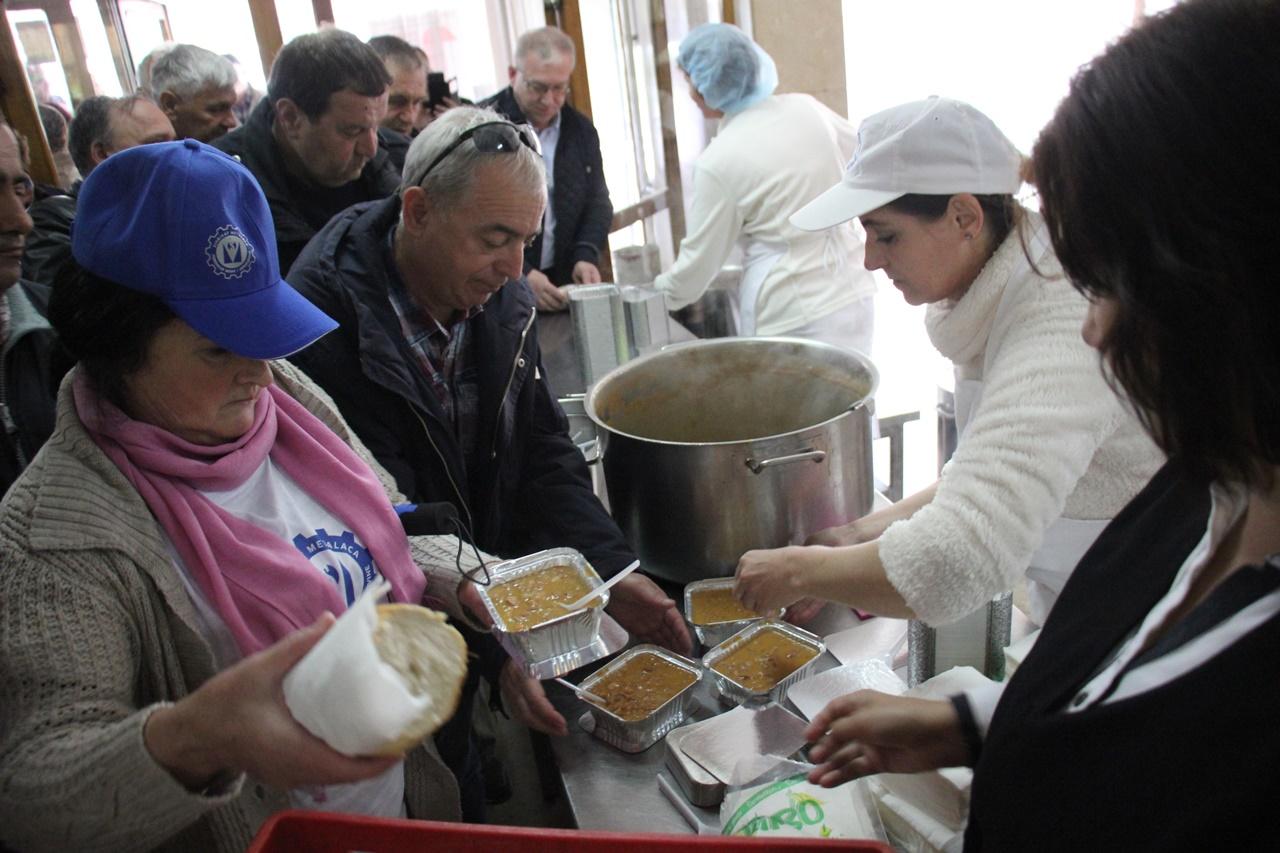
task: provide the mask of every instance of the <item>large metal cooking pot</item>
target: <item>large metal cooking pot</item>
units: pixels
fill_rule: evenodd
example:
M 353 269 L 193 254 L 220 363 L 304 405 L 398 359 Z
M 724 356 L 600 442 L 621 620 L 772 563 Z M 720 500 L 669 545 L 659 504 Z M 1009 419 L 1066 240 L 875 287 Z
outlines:
M 871 403 L 879 375 L 866 356 L 826 344 L 792 338 L 726 338 L 677 344 L 622 365 L 599 379 L 587 396 L 587 414 L 601 429 L 605 480 L 612 511 L 647 572 L 678 582 L 731 574 L 746 550 L 799 543 L 812 532 L 859 517 L 870 510 L 873 495 Z

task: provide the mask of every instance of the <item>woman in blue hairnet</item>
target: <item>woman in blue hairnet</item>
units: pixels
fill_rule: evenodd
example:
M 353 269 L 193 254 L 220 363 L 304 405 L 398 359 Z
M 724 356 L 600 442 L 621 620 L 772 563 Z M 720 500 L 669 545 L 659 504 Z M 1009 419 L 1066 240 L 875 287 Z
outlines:
M 690 84 L 692 97 L 706 117 L 721 119 L 718 133 L 699 157 L 694 168 L 694 194 L 689 226 L 674 266 L 655 280 L 654 287 L 665 292 L 673 310 L 697 301 L 713 280 L 737 243 L 742 245 L 744 274 L 739 289 L 740 335 L 784 335 L 810 338 L 870 353 L 874 314 L 874 279 L 862 266 L 863 243 L 851 226 L 818 233 L 803 232 L 788 222 L 788 216 L 838 180 L 856 145 L 854 127 L 808 94 L 772 94 L 779 80 L 772 59 L 738 28 L 725 24 L 706 24 L 693 29 L 681 44 L 677 62 Z

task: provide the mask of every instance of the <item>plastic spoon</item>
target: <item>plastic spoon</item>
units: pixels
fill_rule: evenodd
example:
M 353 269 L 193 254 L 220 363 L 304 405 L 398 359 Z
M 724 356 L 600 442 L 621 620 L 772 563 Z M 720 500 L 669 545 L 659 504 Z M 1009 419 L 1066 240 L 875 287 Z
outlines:
M 578 686 L 560 677 L 556 677 L 554 680 L 570 689 L 581 698 L 594 702 L 596 704 L 603 706 L 607 705 L 607 701 L 603 697 L 585 690 Z
M 640 561 L 636 560 L 616 575 L 600 586 L 595 588 L 579 599 L 569 603 L 559 603 L 563 608 L 569 611 L 577 610 L 602 593 L 618 583 L 639 567 Z

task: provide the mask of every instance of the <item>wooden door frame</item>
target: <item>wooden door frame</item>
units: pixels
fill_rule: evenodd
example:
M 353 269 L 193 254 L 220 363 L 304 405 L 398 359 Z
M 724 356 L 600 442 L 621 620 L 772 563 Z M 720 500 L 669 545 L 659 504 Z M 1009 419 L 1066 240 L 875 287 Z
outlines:
M 57 185 L 57 173 L 39 114 L 34 94 L 22 63 L 4 5 L 0 4 L 0 62 L 0 104 L 9 125 L 26 138 L 29 152 L 29 172 L 35 182 Z

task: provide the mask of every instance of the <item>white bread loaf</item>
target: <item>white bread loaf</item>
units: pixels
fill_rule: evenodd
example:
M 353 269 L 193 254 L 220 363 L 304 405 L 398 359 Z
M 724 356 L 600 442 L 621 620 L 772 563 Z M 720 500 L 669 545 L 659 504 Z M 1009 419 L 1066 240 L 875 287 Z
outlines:
M 400 755 L 438 730 L 456 712 L 467 670 L 467 649 L 461 634 L 446 622 L 445 614 L 412 604 L 384 604 L 377 607 L 378 622 L 373 639 L 379 657 L 402 678 L 405 686 L 415 696 L 429 699 L 422 713 L 398 734 L 372 753 L 382 756 Z
M 463 639 L 442 614 L 411 604 L 376 605 L 391 586 L 382 580 L 359 598 L 282 680 L 285 703 L 298 723 L 339 752 L 351 756 L 398 756 L 435 731 L 455 713 L 466 673 L 467 655 Z

